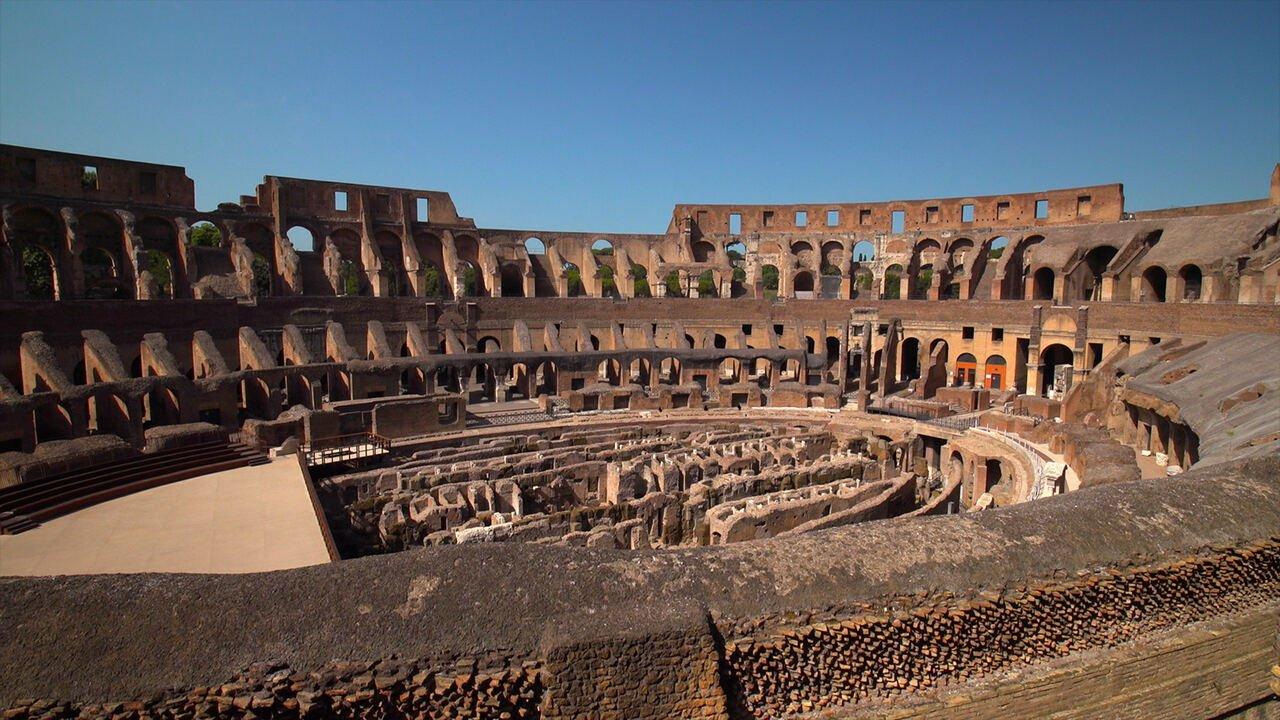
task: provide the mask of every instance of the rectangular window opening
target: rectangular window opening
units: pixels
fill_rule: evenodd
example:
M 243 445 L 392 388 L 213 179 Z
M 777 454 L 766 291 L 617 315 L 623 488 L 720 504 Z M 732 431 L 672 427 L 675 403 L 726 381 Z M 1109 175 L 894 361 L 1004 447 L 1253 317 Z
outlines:
M 1087 195 L 1082 195 L 1077 197 L 1077 216 L 1084 217 L 1091 214 L 1091 196 Z
M 142 194 L 154 195 L 158 190 L 158 175 L 154 172 L 140 172 L 140 186 Z
M 36 162 L 34 158 L 19 157 L 17 160 L 17 165 L 20 178 L 24 181 L 29 182 L 36 182 Z
M 938 206 L 928 206 L 926 209 L 926 223 L 931 224 L 935 224 L 939 222 L 940 216 L 940 210 Z
M 975 218 L 975 206 L 972 204 L 962 204 L 961 209 L 961 221 L 964 223 L 972 223 Z
M 974 339 L 975 333 L 974 327 L 970 326 L 962 326 L 962 339 L 966 340 L 970 340 Z
M 826 225 L 829 227 L 834 227 L 839 225 L 840 219 L 840 214 L 838 210 L 828 210 L 826 214 Z
M 1003 220 L 1008 219 L 1010 212 L 1010 203 L 1006 201 L 996 203 L 997 205 L 996 216 L 998 220 Z
M 334 196 L 334 209 L 337 211 L 348 211 L 348 197 L 346 191 L 335 191 Z
M 1089 350 L 1089 365 L 1090 369 L 1095 368 L 1102 362 L 1103 356 L 1103 343 L 1091 343 L 1088 344 Z
M 732 235 L 737 235 L 741 234 L 742 223 L 741 222 L 742 218 L 741 213 L 730 213 L 729 218 L 729 233 Z
M 1038 220 L 1043 220 L 1048 218 L 1049 214 L 1049 201 L 1045 199 L 1035 201 L 1035 218 Z
M 416 199 L 416 219 L 420 222 L 427 222 L 429 218 L 429 199 L 424 197 L 420 197 Z
M 390 214 L 390 194 L 376 194 L 376 207 L 375 209 L 378 214 Z
M 1003 328 L 993 328 L 991 331 L 991 338 L 992 342 L 1002 342 L 1004 333 Z
M 859 225 L 870 225 L 872 216 L 871 210 L 867 209 L 862 209 L 859 214 Z
M 795 227 L 807 227 L 807 211 L 797 211 L 795 214 Z
M 82 185 L 85 190 L 99 190 L 99 182 L 98 171 L 95 165 L 84 165 L 82 169 Z
M 774 213 L 773 211 L 762 211 L 762 227 L 768 227 L 772 226 L 773 221 Z
M 892 211 L 891 230 L 894 233 L 902 233 L 905 229 L 905 211 L 900 210 Z

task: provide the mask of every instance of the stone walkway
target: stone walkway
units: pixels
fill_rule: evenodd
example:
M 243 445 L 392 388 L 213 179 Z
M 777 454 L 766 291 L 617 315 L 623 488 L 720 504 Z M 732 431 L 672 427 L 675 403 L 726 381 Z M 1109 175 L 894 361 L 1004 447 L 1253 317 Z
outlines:
M 94 506 L 47 522 L 36 529 L 12 536 L 0 536 L 0 575 L 49 575 L 146 572 L 235 573 L 266 571 L 325 563 L 330 560 L 297 459 L 290 455 L 267 464 L 219 472 L 151 489 Z

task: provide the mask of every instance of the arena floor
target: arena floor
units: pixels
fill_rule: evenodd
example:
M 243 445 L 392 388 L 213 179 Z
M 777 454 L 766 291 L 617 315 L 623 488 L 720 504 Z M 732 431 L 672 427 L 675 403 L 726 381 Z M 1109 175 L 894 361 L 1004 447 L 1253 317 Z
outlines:
M 329 562 L 329 557 L 297 460 L 291 456 L 267 464 L 219 472 L 151 489 L 101 504 L 52 520 L 33 530 L 15 536 L 0 536 L 0 575 L 55 575 L 146 572 L 239 573 L 284 569 Z

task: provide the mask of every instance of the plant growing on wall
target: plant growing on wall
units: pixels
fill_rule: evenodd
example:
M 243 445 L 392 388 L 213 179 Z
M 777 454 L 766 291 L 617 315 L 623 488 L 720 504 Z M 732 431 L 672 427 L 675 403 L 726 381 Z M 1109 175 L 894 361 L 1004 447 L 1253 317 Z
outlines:
M 27 246 L 22 250 L 23 271 L 26 287 L 27 297 L 31 299 L 54 299 L 52 264 L 49 255 L 39 248 Z
M 222 246 L 222 235 L 213 224 L 206 222 L 201 222 L 191 227 L 188 236 L 189 241 L 193 246 L 216 248 Z
M 708 270 L 699 275 L 697 287 L 699 296 L 703 298 L 712 297 L 717 297 L 718 294 L 714 280 L 712 271 Z

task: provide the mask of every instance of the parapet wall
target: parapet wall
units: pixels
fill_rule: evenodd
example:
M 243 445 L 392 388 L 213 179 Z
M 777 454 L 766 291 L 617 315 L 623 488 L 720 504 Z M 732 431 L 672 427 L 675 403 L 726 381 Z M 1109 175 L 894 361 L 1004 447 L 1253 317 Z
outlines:
M 105 702 L 134 702 L 136 707 L 204 708 L 234 717 L 286 714 L 300 708 L 332 714 L 413 712 L 432 718 L 503 711 L 526 717 L 707 718 L 785 717 L 824 707 L 866 711 L 887 700 L 929 699 L 1012 670 L 1031 678 L 1050 659 L 1072 660 L 1204 620 L 1274 614 L 1280 586 L 1280 462 L 1270 458 L 1208 476 L 1125 483 L 978 514 L 890 520 L 747 544 L 656 553 L 523 546 L 455 546 L 274 573 L 237 576 L 107 576 L 0 580 L 0 653 L 21 660 L 0 666 L 0 707 L 20 707 L 19 698 L 44 698 L 93 712 Z M 1177 709 L 1183 717 L 1212 715 L 1262 698 L 1266 685 L 1206 704 L 1195 683 L 1212 681 L 1207 675 L 1189 680 Z M 1168 694 L 1155 677 L 1130 692 Z M 1070 706 L 1045 706 L 1045 715 Z

